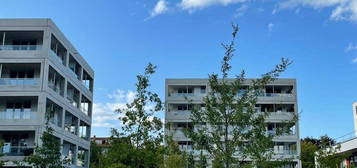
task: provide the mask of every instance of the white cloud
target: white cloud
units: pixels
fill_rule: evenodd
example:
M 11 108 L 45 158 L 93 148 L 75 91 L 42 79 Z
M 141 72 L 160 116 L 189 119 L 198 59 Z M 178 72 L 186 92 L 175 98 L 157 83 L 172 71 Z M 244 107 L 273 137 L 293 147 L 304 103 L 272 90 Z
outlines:
M 339 21 L 340 20 L 357 21 L 357 0 L 287 0 L 279 3 L 279 7 L 280 9 L 284 9 L 293 8 L 301 6 L 307 7 L 311 7 L 315 9 L 328 8 L 326 7 L 333 8 L 333 9 L 330 16 L 330 19 Z
M 113 101 L 112 102 L 102 103 L 94 103 L 93 106 L 93 127 L 115 127 L 120 125 L 120 121 L 118 119 L 121 115 L 117 113 L 114 111 L 120 108 L 125 108 L 127 103 L 129 103 L 133 100 L 135 96 L 135 92 L 131 91 L 116 90 L 114 93 L 108 95 L 109 99 Z M 113 122 L 119 124 L 112 124 Z
M 347 46 L 345 50 L 346 50 L 346 52 L 354 50 L 357 50 L 357 45 L 353 45 L 353 43 L 349 43 L 349 45 Z
M 268 31 L 271 32 L 273 31 L 274 25 L 273 23 L 269 23 L 267 27 L 268 27 Z
M 159 0 L 156 4 L 154 8 L 150 13 L 150 17 L 154 17 L 161 14 L 165 13 L 169 10 L 168 5 L 168 3 L 164 0 Z
M 249 0 L 182 0 L 180 4 L 179 5 L 182 9 L 186 10 L 191 11 L 191 12 L 195 10 L 204 8 L 215 5 L 227 5 L 235 3 L 240 3 L 248 1 Z
M 237 7 L 236 12 L 234 15 L 234 18 L 236 18 L 240 17 L 244 15 L 248 8 L 248 5 L 246 4 L 241 5 L 238 9 Z
M 347 1 L 349 0 L 288 0 L 281 2 L 279 5 L 280 8 L 293 8 L 301 5 L 304 6 L 309 6 L 315 8 L 319 8 L 330 7 L 336 5 L 338 5 Z
M 357 63 L 357 57 L 353 59 L 352 62 L 353 63 Z
M 342 20 L 357 21 L 357 0 L 351 0 L 346 3 L 341 4 L 338 6 L 333 10 L 331 15 L 330 18 L 334 20 Z

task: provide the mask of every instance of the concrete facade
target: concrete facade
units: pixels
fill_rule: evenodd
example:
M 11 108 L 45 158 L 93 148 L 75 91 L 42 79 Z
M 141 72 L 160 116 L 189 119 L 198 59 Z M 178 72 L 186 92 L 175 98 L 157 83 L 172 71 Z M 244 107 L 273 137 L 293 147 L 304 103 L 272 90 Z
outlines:
M 171 125 L 167 128 L 165 128 L 165 134 L 173 136 L 173 139 L 178 143 L 181 150 L 189 151 L 193 151 L 190 139 L 185 136 L 182 130 L 187 127 L 192 128 L 195 126 L 190 125 L 190 104 L 197 105 L 202 105 L 203 101 L 203 98 L 210 90 L 208 83 L 208 79 L 166 79 L 165 84 L 165 98 L 166 102 L 165 121 L 165 125 Z M 278 124 L 291 119 L 298 114 L 297 100 L 296 79 L 279 79 L 268 85 L 264 92 L 264 94 L 258 98 L 257 106 L 257 110 L 270 112 L 271 114 L 267 119 L 267 133 L 273 133 Z M 297 122 L 293 128 L 292 134 L 281 136 L 274 138 L 275 145 L 273 149 L 277 157 L 295 158 L 292 165 L 288 165 L 287 167 L 301 168 L 301 161 L 299 160 L 300 152 L 299 122 Z M 247 79 L 245 85 L 249 86 L 251 82 L 251 79 Z M 185 97 L 187 97 L 191 102 L 189 103 Z
M 61 150 L 63 157 L 70 160 L 69 167 L 89 167 L 90 135 L 92 111 L 94 71 L 57 27 L 50 19 L 0 19 L 0 140 L 5 141 L 5 146 L 0 150 L 5 156 L 1 159 L 8 160 L 20 160 L 34 152 L 33 149 L 36 145 L 41 145 L 40 138 L 44 130 L 45 120 L 46 113 L 52 115 L 50 123 L 54 129 L 54 134 L 63 145 Z M 12 162 L 7 162 L 8 167 L 12 165 Z

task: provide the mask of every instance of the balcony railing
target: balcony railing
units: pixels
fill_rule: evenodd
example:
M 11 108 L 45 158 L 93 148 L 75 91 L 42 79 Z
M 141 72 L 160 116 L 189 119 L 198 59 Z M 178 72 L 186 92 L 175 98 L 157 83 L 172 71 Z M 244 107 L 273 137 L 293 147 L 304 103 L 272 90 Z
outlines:
M 264 97 L 293 97 L 293 94 L 291 93 L 263 93 L 259 96 Z
M 63 62 L 62 58 L 59 57 L 61 56 L 59 56 L 52 50 L 50 50 L 50 55 L 60 62 L 60 63 L 64 64 L 64 60 Z
M 0 86 L 38 86 L 40 83 L 40 79 L 38 78 L 0 78 Z
M 297 153 L 297 151 L 296 150 L 292 150 L 286 149 L 284 150 L 280 150 L 274 151 L 275 154 L 280 155 L 296 155 Z
M 21 50 L 40 50 L 42 49 L 42 45 L 0 45 L 0 51 L 3 50 L 7 50 L 7 51 L 11 50 L 15 51 L 14 50 L 16 51 Z
M 48 85 L 49 89 L 50 88 L 57 93 L 61 95 L 63 95 L 63 89 L 62 91 L 59 85 L 55 85 L 53 82 L 49 82 Z
M 195 96 L 195 94 L 193 93 L 172 93 L 168 96 L 175 97 L 186 97 L 184 96 L 188 97 Z
M 37 112 L 29 111 L 4 111 L 0 112 L 0 120 L 26 120 L 35 119 L 37 115 Z
M 67 98 L 68 102 L 74 106 L 74 107 L 78 107 L 78 102 L 75 101 L 74 98 L 67 96 Z
M 33 154 L 34 150 L 35 147 L 33 146 L 13 146 L 9 147 L 3 146 L 5 147 L 0 148 L 0 154 L 4 155 L 5 156 L 29 156 Z

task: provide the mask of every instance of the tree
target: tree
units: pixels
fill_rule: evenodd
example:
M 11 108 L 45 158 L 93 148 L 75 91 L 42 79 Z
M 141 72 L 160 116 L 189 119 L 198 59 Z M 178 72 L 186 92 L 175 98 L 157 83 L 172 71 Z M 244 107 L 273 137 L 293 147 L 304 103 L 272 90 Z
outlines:
M 336 143 L 336 141 L 332 138 L 327 135 L 324 135 L 319 138 L 307 137 L 301 140 L 301 155 L 302 167 L 311 168 L 315 168 L 315 163 L 318 168 L 334 168 L 338 166 L 342 161 L 350 155 L 349 153 L 339 153 L 340 147 L 340 145 Z M 316 163 L 315 161 L 316 158 Z
M 1 149 L 0 154 L 0 158 L 5 155 L 2 154 L 2 147 L 4 146 L 4 142 L 2 141 L 0 141 L 0 151 Z M 4 161 L 0 160 L 0 167 L 4 165 Z
M 53 135 L 53 128 L 50 126 L 49 121 L 53 114 L 47 113 L 46 112 L 46 117 L 45 129 L 41 137 L 42 145 L 40 146 L 36 146 L 34 154 L 25 158 L 25 162 L 26 162 L 32 165 L 33 167 L 38 168 L 61 168 L 64 162 L 61 158 L 61 153 L 60 151 L 61 147 L 60 140 L 54 136 Z
M 144 167 L 146 168 L 155 167 L 163 161 L 162 148 L 161 144 L 163 139 L 162 132 L 162 122 L 158 117 L 154 116 L 163 109 L 162 103 L 157 94 L 149 90 L 150 84 L 150 76 L 155 73 L 156 66 L 150 63 L 145 69 L 144 75 L 137 75 L 136 92 L 133 102 L 126 104 L 126 107 L 116 111 L 123 116 L 119 118 L 122 122 L 122 127 L 120 130 L 112 129 L 112 146 L 108 151 L 104 160 L 105 167 L 124 167 L 139 168 Z
M 89 153 L 91 153 L 90 158 L 90 167 L 92 168 L 96 168 L 101 167 L 102 158 L 103 152 L 101 148 L 99 147 L 98 146 L 95 142 L 91 142 L 91 146 L 90 148 L 91 152 Z
M 188 161 L 188 154 L 187 156 L 184 152 L 180 151 L 178 144 L 169 136 L 170 137 L 166 137 L 166 145 L 164 148 L 164 156 L 165 158 L 163 162 L 159 167 L 162 168 L 186 168 L 187 164 L 189 164 Z
M 270 72 L 263 74 L 261 78 L 248 81 L 246 80 L 244 71 L 234 79 L 228 79 L 229 73 L 232 67 L 230 63 L 235 51 L 235 39 L 240 27 L 233 25 L 232 41 L 228 44 L 222 44 L 225 51 L 221 67 L 221 76 L 214 74 L 209 75 L 208 84 L 211 90 L 204 99 L 204 108 L 196 107 L 191 112 L 191 118 L 194 128 L 186 130 L 186 134 L 193 142 L 194 148 L 201 153 L 207 153 L 207 156 L 212 162 L 213 167 L 222 168 L 241 167 L 245 166 L 252 167 L 252 166 L 265 167 L 270 164 L 276 165 L 278 162 L 271 162 L 273 152 L 271 149 L 273 145 L 273 138 L 289 131 L 289 129 L 296 121 L 287 121 L 284 127 L 278 130 L 275 135 L 267 135 L 266 130 L 266 119 L 269 115 L 268 111 L 257 113 L 255 106 L 258 98 L 261 94 L 266 85 L 274 81 L 292 62 L 287 59 L 282 59 L 280 63 Z M 247 163 L 248 157 L 254 161 L 247 164 Z M 200 161 L 207 158 L 201 157 Z M 247 82 L 251 82 L 248 88 Z M 237 153 L 240 156 L 236 157 Z
M 344 160 L 350 156 L 352 154 L 350 153 L 340 153 L 340 148 L 341 148 L 340 144 L 332 145 L 328 138 L 324 137 L 321 137 L 320 142 L 320 149 L 315 152 L 316 160 L 317 163 L 316 164 L 317 168 L 332 168 L 339 167 L 339 166 L 342 162 Z
M 300 158 L 302 163 L 302 167 L 307 168 L 315 168 L 315 154 L 318 149 L 318 146 L 315 144 L 309 141 L 302 141 L 301 144 L 301 153 Z

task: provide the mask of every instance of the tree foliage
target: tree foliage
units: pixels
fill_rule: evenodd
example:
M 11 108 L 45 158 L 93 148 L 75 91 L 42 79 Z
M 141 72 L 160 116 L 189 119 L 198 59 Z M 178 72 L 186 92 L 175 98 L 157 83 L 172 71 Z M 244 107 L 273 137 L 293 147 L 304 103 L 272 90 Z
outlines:
M 156 66 L 150 63 L 145 69 L 144 75 L 137 75 L 136 93 L 133 101 L 127 104 L 125 108 L 119 109 L 116 111 L 122 115 L 119 119 L 122 123 L 122 127 L 120 130 L 116 129 L 112 129 L 112 136 L 110 144 L 111 146 L 104 155 L 101 165 L 106 168 L 152 168 L 156 167 L 163 162 L 163 152 L 164 150 L 161 144 L 163 140 L 162 129 L 162 122 L 156 115 L 157 113 L 162 111 L 163 108 L 161 100 L 157 94 L 149 90 L 150 84 L 150 76 L 155 73 Z
M 61 147 L 60 140 L 54 136 L 53 135 L 53 128 L 50 126 L 49 121 L 51 117 L 52 114 L 47 114 L 46 112 L 46 118 L 45 129 L 41 137 L 41 140 L 42 144 L 36 146 L 34 154 L 25 158 L 25 162 L 29 163 L 30 164 L 35 168 L 61 168 L 64 163 L 62 159 L 61 158 L 61 153 L 60 151 Z
M 2 150 L 3 148 L 2 147 L 4 146 L 4 142 L 0 140 L 0 158 L 5 155 L 2 154 Z M 4 165 L 4 161 L 0 160 L 0 167 Z
M 307 168 L 315 168 L 315 153 L 318 149 L 318 147 L 317 145 L 310 141 L 302 141 L 301 144 L 301 154 L 300 158 L 302 163 L 302 167 Z
M 301 140 L 301 155 L 302 167 L 311 168 L 315 168 L 317 165 L 317 168 L 333 168 L 338 167 L 343 160 L 347 158 L 351 154 L 347 153 L 339 153 L 340 147 L 340 145 L 332 138 L 326 135 L 324 135 L 319 138 L 307 137 Z
M 191 138 L 194 144 L 194 148 L 213 161 L 212 165 L 217 168 L 246 167 L 274 164 L 270 160 L 272 159 L 273 153 L 272 149 L 273 143 L 272 139 L 277 136 L 289 131 L 289 127 L 293 125 L 296 121 L 286 121 L 285 127 L 278 130 L 275 135 L 267 135 L 266 130 L 266 119 L 270 114 L 266 112 L 257 113 L 255 107 L 258 98 L 261 94 L 266 85 L 274 81 L 292 62 L 287 59 L 282 59 L 280 63 L 270 72 L 263 74 L 261 78 L 247 81 L 245 77 L 245 71 L 243 71 L 233 79 L 229 79 L 230 73 L 232 66 L 230 63 L 234 55 L 235 49 L 235 40 L 240 27 L 233 25 L 232 40 L 229 44 L 222 44 L 225 52 L 221 66 L 221 77 L 217 74 L 210 74 L 208 83 L 210 90 L 204 100 L 204 109 L 196 106 L 191 113 L 191 118 L 194 128 L 186 130 L 186 135 Z M 254 160 L 247 165 L 248 158 Z M 249 82 L 249 87 L 246 86 Z

